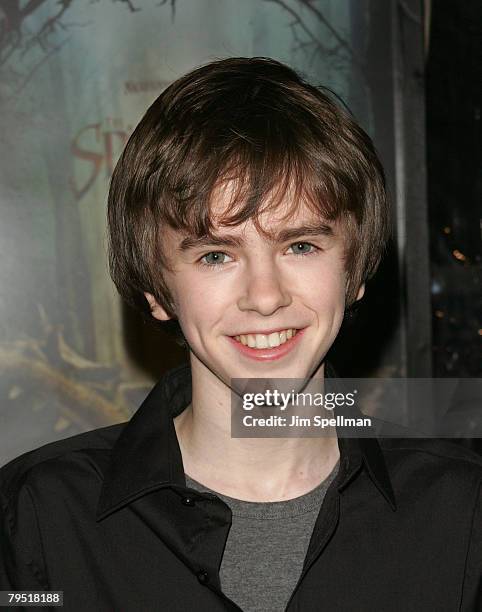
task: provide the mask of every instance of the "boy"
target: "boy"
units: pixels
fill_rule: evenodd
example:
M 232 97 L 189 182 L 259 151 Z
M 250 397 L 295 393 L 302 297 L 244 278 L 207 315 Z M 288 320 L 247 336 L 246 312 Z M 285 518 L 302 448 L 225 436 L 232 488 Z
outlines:
M 3 513 L 1 589 L 63 590 L 66 610 L 228 610 L 447 611 L 479 609 L 482 556 L 481 459 L 454 444 L 427 440 L 388 440 L 345 438 L 333 429 L 331 437 L 231 438 L 232 379 L 298 379 L 319 385 L 334 374 L 324 359 L 340 328 L 346 309 L 363 297 L 365 282 L 376 270 L 389 235 L 389 211 L 381 166 L 368 135 L 327 94 L 303 81 L 293 70 L 271 59 L 234 57 L 203 66 L 175 82 L 153 103 L 131 137 L 112 177 L 108 214 L 111 274 L 122 296 L 148 316 L 165 325 L 189 348 L 189 363 L 166 374 L 130 421 L 50 444 L 18 458 L 2 469 L 0 485 Z

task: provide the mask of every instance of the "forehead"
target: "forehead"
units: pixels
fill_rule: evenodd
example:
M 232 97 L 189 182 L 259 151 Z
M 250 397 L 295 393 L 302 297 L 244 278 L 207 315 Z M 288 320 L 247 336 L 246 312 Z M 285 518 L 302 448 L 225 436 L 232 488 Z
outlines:
M 326 222 L 318 215 L 316 215 L 306 207 L 302 205 L 289 215 L 285 215 L 286 211 L 278 209 L 261 212 L 236 225 L 225 224 L 219 216 L 212 216 L 212 231 L 207 235 L 242 235 L 244 236 L 258 234 L 264 238 L 270 240 L 275 239 L 283 230 L 301 227 L 321 227 L 324 225 L 328 227 L 334 224 Z
M 290 187 L 282 190 L 273 189 L 265 198 L 259 201 L 250 201 L 243 197 L 243 185 L 234 181 L 226 181 L 212 192 L 208 205 L 208 224 L 201 225 L 191 219 L 191 223 L 176 229 L 172 226 L 163 228 L 161 236 L 161 245 L 172 247 L 178 252 L 183 252 L 209 245 L 228 246 L 241 246 L 261 238 L 264 241 L 276 243 L 294 242 L 302 236 L 321 238 L 332 241 L 344 236 L 343 228 L 338 220 L 327 219 L 320 204 L 306 198 L 299 191 Z
M 297 190 L 289 187 L 281 191 L 274 189 L 261 201 L 255 203 L 252 207 L 252 214 L 244 221 L 240 223 L 233 223 L 229 220 L 239 211 L 246 208 L 246 201 L 242 196 L 242 190 L 234 181 L 230 181 L 213 191 L 209 205 L 209 217 L 214 232 L 222 230 L 223 234 L 230 233 L 238 233 L 240 226 L 244 229 L 253 226 L 258 232 L 267 237 L 274 235 L 281 229 L 302 225 L 315 225 L 324 222 L 328 225 L 334 226 L 334 222 L 328 222 L 317 207 Z
M 218 226 L 214 225 L 211 230 L 204 234 L 193 235 L 184 231 L 169 230 L 169 234 L 164 234 L 164 246 L 169 245 L 171 249 L 180 254 L 203 248 L 220 248 L 229 247 L 236 248 L 262 241 L 262 243 L 281 244 L 291 243 L 300 240 L 322 240 L 326 246 L 339 243 L 340 233 L 335 223 L 329 223 L 308 211 L 302 210 L 299 215 L 290 220 L 277 218 L 275 222 L 270 222 L 271 218 L 255 222 L 251 219 L 234 227 Z

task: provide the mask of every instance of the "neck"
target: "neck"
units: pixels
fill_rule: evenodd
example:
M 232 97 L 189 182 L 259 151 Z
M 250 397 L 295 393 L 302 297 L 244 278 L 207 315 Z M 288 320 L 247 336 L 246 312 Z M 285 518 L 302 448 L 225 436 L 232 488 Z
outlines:
M 339 457 L 339 452 L 335 429 L 330 436 L 298 438 L 231 438 L 231 389 L 203 365 L 196 357 L 191 354 L 192 402 L 174 421 L 176 431 L 182 455 L 184 470 L 190 477 L 217 492 L 231 497 L 248 501 L 282 501 L 300 496 L 310 491 L 323 481 L 333 469 Z M 322 383 L 324 376 L 324 363 L 314 375 Z

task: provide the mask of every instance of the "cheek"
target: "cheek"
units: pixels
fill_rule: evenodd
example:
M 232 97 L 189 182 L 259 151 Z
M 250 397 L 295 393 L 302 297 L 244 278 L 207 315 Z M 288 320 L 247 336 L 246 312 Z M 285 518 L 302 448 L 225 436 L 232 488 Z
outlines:
M 197 316 L 198 311 L 202 313 L 203 319 L 207 318 L 216 319 L 216 313 L 223 312 L 232 299 L 233 293 L 232 288 L 233 284 L 233 280 L 225 277 L 221 272 L 204 273 L 200 272 L 196 272 L 192 274 L 186 273 L 177 281 L 175 289 L 178 299 L 179 311 L 185 313 L 192 313 L 192 316 Z
M 320 326 L 330 328 L 334 328 L 338 329 L 343 321 L 345 308 L 344 292 L 342 291 L 329 293 L 327 292 L 319 293 L 314 297 L 309 304 L 309 306 L 316 314 Z
M 196 334 L 195 330 L 202 328 L 211 328 L 215 325 L 219 318 L 221 313 L 225 312 L 225 304 L 221 304 L 213 291 L 206 291 L 205 287 L 200 287 L 186 279 L 184 285 L 177 293 L 178 298 L 177 302 L 178 308 L 177 313 L 179 321 L 186 336 L 191 336 L 191 334 Z
M 346 277 L 344 273 L 336 269 L 328 268 L 313 276 L 307 284 L 304 291 L 308 290 L 309 299 L 313 305 L 317 305 L 321 309 L 325 309 L 333 312 L 339 310 L 344 311 L 345 303 L 345 291 Z

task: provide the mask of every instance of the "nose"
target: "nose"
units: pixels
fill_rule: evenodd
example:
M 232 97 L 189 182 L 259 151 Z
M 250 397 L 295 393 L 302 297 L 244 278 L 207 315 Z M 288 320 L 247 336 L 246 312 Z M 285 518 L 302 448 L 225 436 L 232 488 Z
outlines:
M 241 311 L 255 311 L 265 316 L 273 315 L 280 307 L 290 306 L 292 299 L 286 281 L 282 279 L 279 271 L 276 267 L 273 262 L 264 264 L 262 269 L 259 264 L 253 269 L 246 270 L 246 278 L 241 295 L 238 301 L 238 306 Z

